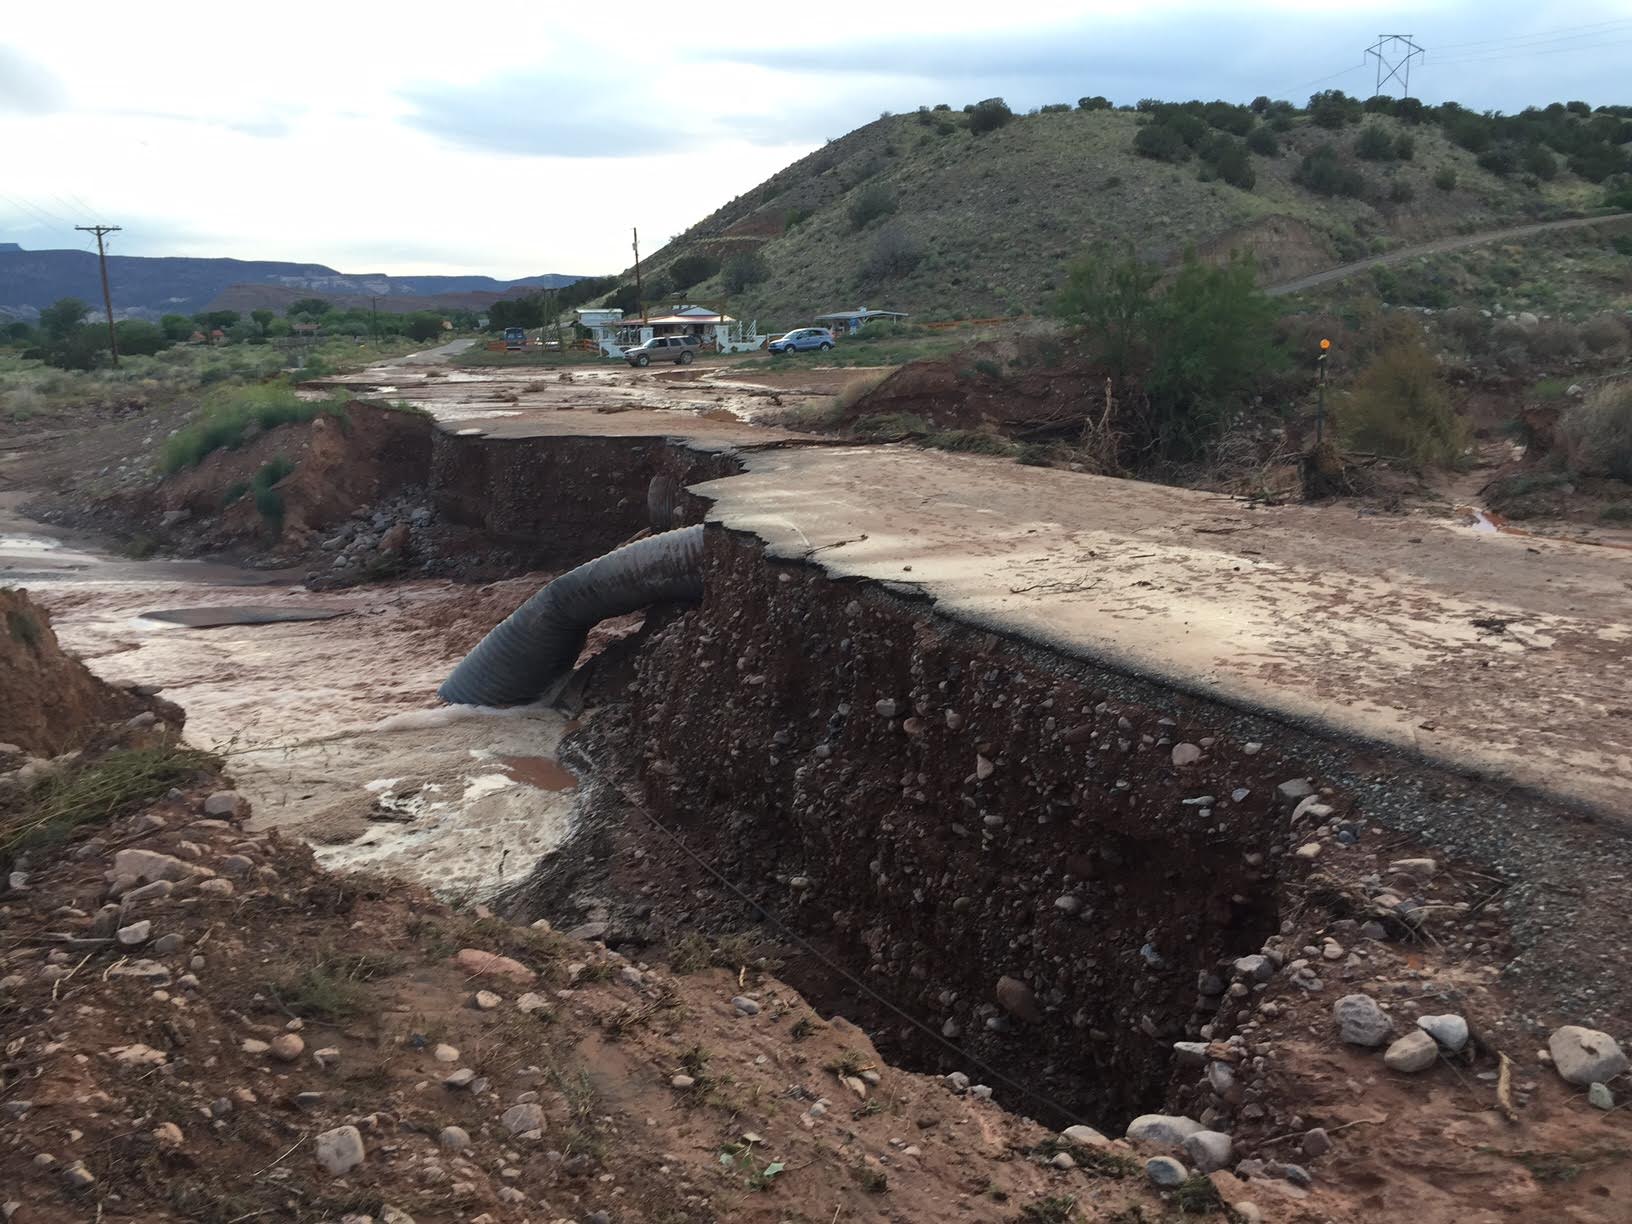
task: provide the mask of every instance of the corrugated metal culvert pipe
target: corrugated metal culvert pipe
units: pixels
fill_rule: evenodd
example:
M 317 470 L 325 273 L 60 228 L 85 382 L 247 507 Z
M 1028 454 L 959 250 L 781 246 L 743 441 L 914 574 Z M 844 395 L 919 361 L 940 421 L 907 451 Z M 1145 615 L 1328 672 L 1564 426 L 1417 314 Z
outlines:
M 495 628 L 464 658 L 437 692 L 443 700 L 456 704 L 503 706 L 525 704 L 545 695 L 551 684 L 569 674 L 591 631 L 598 622 L 658 603 L 695 602 L 702 598 L 703 527 L 699 525 L 651 536 L 621 547 L 555 578 Z

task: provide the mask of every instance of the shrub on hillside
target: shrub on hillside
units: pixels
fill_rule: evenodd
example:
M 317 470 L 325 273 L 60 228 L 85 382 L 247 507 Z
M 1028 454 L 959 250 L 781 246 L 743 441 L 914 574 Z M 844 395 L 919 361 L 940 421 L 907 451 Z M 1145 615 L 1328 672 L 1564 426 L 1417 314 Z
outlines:
M 1533 357 L 1540 361 L 1556 361 L 1578 356 L 1582 346 L 1579 332 L 1572 324 L 1562 320 L 1544 320 L 1528 330 L 1526 347 Z
M 1502 145 L 1487 149 L 1479 154 L 1475 161 L 1481 168 L 1500 177 L 1506 177 L 1514 173 L 1518 167 L 1518 159 L 1510 146 Z
M 1334 130 L 1359 121 L 1362 113 L 1362 106 L 1359 100 L 1350 97 L 1340 90 L 1326 90 L 1311 96 L 1308 107 L 1311 119 L 1316 125 Z
M 756 250 L 733 255 L 724 265 L 722 272 L 722 281 L 729 292 L 738 293 L 769 278 L 769 268 L 763 256 Z
M 1396 178 L 1390 183 L 1389 197 L 1390 201 L 1397 204 L 1403 204 L 1412 201 L 1415 197 L 1415 191 L 1411 184 L 1403 178 Z
M 1236 136 L 1245 136 L 1256 125 L 1256 116 L 1249 108 L 1220 101 L 1214 101 L 1203 106 L 1201 117 L 1211 127 Z
M 863 187 L 856 193 L 847 210 L 852 226 L 860 230 L 873 221 L 894 213 L 898 207 L 898 200 L 893 190 L 884 182 L 872 182 Z
M 1556 436 L 1565 461 L 1573 471 L 1586 475 L 1605 476 L 1632 482 L 1632 384 L 1621 383 L 1600 388 L 1587 398 L 1572 405 L 1561 417 L 1556 428 Z
M 1258 126 L 1246 138 L 1246 147 L 1252 152 L 1267 157 L 1275 157 L 1279 155 L 1280 149 L 1279 144 L 1273 131 L 1267 126 Z
M 1444 312 L 1439 316 L 1438 323 L 1441 333 L 1465 353 L 1476 354 L 1486 348 L 1491 328 L 1491 321 L 1476 309 L 1469 307 L 1455 307 Z
M 1152 122 L 1141 126 L 1136 133 L 1133 144 L 1134 150 L 1140 155 L 1158 160 L 1173 162 L 1182 162 L 1190 157 L 1190 148 L 1178 131 L 1171 126 L 1160 122 Z
M 1207 177 L 1208 173 L 1240 189 L 1251 190 L 1256 183 L 1256 175 L 1244 143 L 1221 133 L 1203 147 L 1201 155 L 1205 168 L 1202 177 Z
M 1526 147 L 1520 156 L 1519 163 L 1524 172 L 1544 181 L 1550 181 L 1557 177 L 1559 163 L 1552 153 L 1539 143 L 1533 143 Z
M 1609 313 L 1603 313 L 1595 316 L 1582 325 L 1580 332 L 1581 339 L 1585 347 L 1594 354 L 1618 353 L 1632 340 L 1622 316 Z
M 1315 193 L 1330 196 L 1336 195 L 1356 197 L 1364 193 L 1365 181 L 1359 170 L 1343 161 L 1335 147 L 1330 144 L 1323 144 L 1304 156 L 1292 177 L 1294 182 Z
M 1402 133 L 1395 139 L 1394 154 L 1395 159 L 1402 161 L 1410 161 L 1414 159 L 1415 147 L 1414 137 L 1407 133 Z
M 668 271 L 670 277 L 677 290 L 683 291 L 713 276 L 720 270 L 721 264 L 717 257 L 701 252 L 693 252 L 680 257 L 670 264 Z
M 987 99 L 975 104 L 969 112 L 969 126 L 971 131 L 978 135 L 1000 128 L 1012 120 L 1013 113 L 1002 97 Z
M 1461 454 L 1469 439 L 1466 424 L 1455 412 L 1440 381 L 1438 369 L 1417 325 L 1403 319 L 1394 329 L 1388 343 L 1364 369 L 1338 415 L 1339 430 L 1348 446 L 1424 466 L 1450 464 Z
M 1493 142 L 1494 124 L 1488 118 L 1448 103 L 1440 112 L 1441 125 L 1448 139 L 1469 151 L 1477 154 L 1490 148 Z
M 1445 193 L 1455 190 L 1458 185 L 1458 176 L 1454 168 L 1449 166 L 1444 166 L 1435 172 L 1433 180 L 1434 186 Z
M 1573 174 L 1592 182 L 1601 182 L 1613 175 L 1627 172 L 1632 166 L 1632 160 L 1624 149 L 1617 145 L 1596 143 L 1587 146 L 1569 157 L 1568 164 Z
M 303 400 L 285 382 L 221 388 L 206 397 L 196 420 L 168 437 L 160 453 L 160 466 L 167 474 L 195 466 L 216 449 L 238 449 L 255 431 L 265 431 L 290 422 L 308 421 L 325 414 L 343 415 L 345 398 L 339 395 L 324 401 Z
M 892 225 L 879 233 L 862 269 L 865 279 L 874 284 L 899 279 L 911 273 L 922 259 L 922 246 L 898 225 Z
M 1391 161 L 1395 155 L 1395 142 L 1386 129 L 1374 123 L 1363 128 L 1356 137 L 1353 146 L 1354 154 L 1361 159 L 1373 161 Z
M 1080 98 L 1078 102 L 1078 110 L 1089 111 L 1107 109 L 1111 108 L 1111 103 L 1105 96 L 1093 96 Z

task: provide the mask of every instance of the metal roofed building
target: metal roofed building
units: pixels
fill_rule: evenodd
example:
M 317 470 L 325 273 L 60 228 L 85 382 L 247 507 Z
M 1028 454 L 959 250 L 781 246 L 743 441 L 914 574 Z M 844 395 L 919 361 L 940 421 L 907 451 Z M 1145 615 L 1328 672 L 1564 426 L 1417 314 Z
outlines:
M 815 316 L 813 321 L 819 324 L 832 324 L 832 330 L 854 335 L 868 322 L 879 319 L 898 321 L 909 317 L 908 313 L 882 310 L 872 310 L 865 307 L 861 307 L 855 310 L 834 312 Z

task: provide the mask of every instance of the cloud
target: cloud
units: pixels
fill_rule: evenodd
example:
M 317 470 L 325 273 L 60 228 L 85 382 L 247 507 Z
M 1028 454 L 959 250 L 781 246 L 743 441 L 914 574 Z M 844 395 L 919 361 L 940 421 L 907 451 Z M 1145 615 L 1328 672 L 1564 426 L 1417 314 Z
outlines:
M 34 61 L 12 47 L 0 44 L 0 114 L 42 115 L 65 109 L 67 105 L 67 91 L 62 81 L 46 67 Z

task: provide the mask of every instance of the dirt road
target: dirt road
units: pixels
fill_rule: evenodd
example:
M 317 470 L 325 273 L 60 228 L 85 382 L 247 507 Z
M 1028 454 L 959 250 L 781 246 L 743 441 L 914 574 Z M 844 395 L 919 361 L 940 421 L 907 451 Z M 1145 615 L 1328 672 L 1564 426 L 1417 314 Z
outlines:
M 1597 225 L 1629 222 L 1632 214 L 1622 214 L 1539 223 L 1480 233 L 1440 239 L 1347 264 L 1270 287 L 1265 290 L 1270 296 L 1288 295 L 1346 278 L 1360 272 L 1424 256 L 1443 253 L 1495 242 L 1512 240 Z
M 1481 533 L 1450 518 L 1357 516 L 1352 506 L 1258 508 L 1213 494 L 901 447 L 759 451 L 744 456 L 748 474 L 698 486 L 715 503 L 712 520 L 762 536 L 778 556 L 809 557 L 834 574 L 913 584 L 951 615 L 1234 704 L 1257 708 L 1343 737 L 1386 742 L 1458 768 L 1515 780 L 1620 816 L 1632 805 L 1632 717 L 1625 703 L 1627 642 L 1632 636 L 1632 554 L 1609 548 Z

